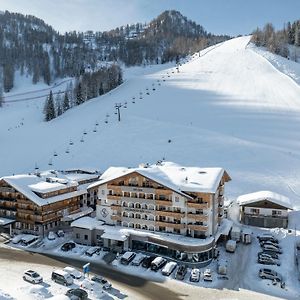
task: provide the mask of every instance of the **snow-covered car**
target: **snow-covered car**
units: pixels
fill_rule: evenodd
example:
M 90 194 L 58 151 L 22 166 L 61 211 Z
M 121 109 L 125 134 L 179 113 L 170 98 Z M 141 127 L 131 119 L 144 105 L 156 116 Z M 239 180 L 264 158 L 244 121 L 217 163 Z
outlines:
M 63 271 L 64 271 L 71 275 L 72 278 L 76 279 L 80 279 L 82 277 L 82 273 L 76 269 L 72 267 L 68 266 L 64 268 Z
M 18 244 L 21 240 L 23 236 L 24 235 L 17 235 L 15 236 L 11 239 L 12 244 L 13 243 L 14 244 Z
M 195 269 L 192 269 L 190 276 L 190 281 L 193 282 L 199 282 L 200 278 L 200 270 L 197 268 L 193 268 Z
M 39 237 L 35 235 L 27 234 L 25 235 L 23 235 L 20 241 L 21 245 L 26 246 L 28 246 L 39 239 Z
M 175 269 L 177 267 L 177 263 L 175 262 L 171 262 L 173 261 L 169 262 L 164 266 L 162 270 L 162 274 L 165 276 L 169 276 Z
M 267 241 L 271 241 L 278 244 L 279 242 L 273 235 L 269 234 L 265 234 L 257 236 L 258 240 L 260 241 L 258 242 Z
M 66 297 L 67 295 L 70 299 L 75 300 L 84 300 L 88 299 L 88 294 L 85 290 L 78 288 L 74 289 L 69 289 L 66 293 Z
M 212 274 L 211 269 L 206 269 L 203 274 L 203 280 L 206 281 L 212 281 Z
M 264 268 L 259 270 L 259 277 L 263 279 L 267 279 L 274 280 L 278 282 L 281 282 L 282 280 L 282 276 L 275 271 L 270 269 L 269 269 Z
M 274 245 L 270 245 L 266 244 L 268 245 L 263 245 L 262 247 L 263 251 L 268 250 L 266 251 L 271 251 L 276 253 L 281 254 L 282 252 L 281 248 L 273 246 Z
M 56 238 L 55 233 L 52 231 L 51 230 L 48 234 L 47 238 L 49 239 L 47 240 L 55 240 Z
M 58 237 L 64 237 L 64 235 L 65 235 L 63 230 L 58 230 L 56 234 L 57 234 Z
M 43 278 L 36 272 L 32 270 L 28 270 L 24 272 L 23 277 L 24 280 L 35 284 L 43 282 Z
M 276 247 L 280 248 L 279 243 L 275 243 L 269 240 L 265 241 L 261 241 L 260 244 L 261 246 L 266 245 L 272 245 Z
M 104 278 L 101 276 L 95 276 L 91 277 L 91 280 L 98 283 L 102 285 L 104 290 L 107 290 L 111 288 L 112 286 L 112 284 Z
M 272 258 L 270 257 L 262 256 L 258 258 L 258 262 L 259 264 L 274 265 L 280 266 L 280 262 L 279 261 Z
M 133 260 L 131 263 L 132 265 L 137 266 L 141 265 L 141 264 L 146 257 L 147 257 L 146 255 L 138 254 Z
M 66 252 L 67 251 L 71 250 L 76 247 L 76 244 L 73 242 L 68 242 L 66 243 L 61 246 L 61 250 Z
M 263 257 L 270 257 L 274 259 L 278 259 L 279 258 L 278 254 L 271 251 L 263 251 L 258 253 L 258 258 L 262 256 Z
M 95 254 L 99 254 L 101 250 L 101 248 L 96 246 L 95 247 L 91 247 L 85 251 L 85 253 L 86 255 L 91 257 L 92 256 Z

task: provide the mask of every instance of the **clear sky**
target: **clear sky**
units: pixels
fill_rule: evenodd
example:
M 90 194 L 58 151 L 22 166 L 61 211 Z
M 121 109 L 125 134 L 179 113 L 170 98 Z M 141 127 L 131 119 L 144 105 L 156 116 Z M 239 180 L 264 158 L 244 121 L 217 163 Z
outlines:
M 139 22 L 148 22 L 165 10 L 170 9 L 175 9 L 180 11 L 184 15 L 202 25 L 209 32 L 221 34 L 221 33 L 233 35 L 249 33 L 258 26 L 261 27 L 268 22 L 272 22 L 276 28 L 281 28 L 285 22 L 300 19 L 300 0 L 0 0 L 0 10 L 6 10 L 34 15 L 44 20 L 55 29 L 63 33 L 70 30 L 83 31 L 87 30 L 102 31 L 114 28 L 118 26 Z

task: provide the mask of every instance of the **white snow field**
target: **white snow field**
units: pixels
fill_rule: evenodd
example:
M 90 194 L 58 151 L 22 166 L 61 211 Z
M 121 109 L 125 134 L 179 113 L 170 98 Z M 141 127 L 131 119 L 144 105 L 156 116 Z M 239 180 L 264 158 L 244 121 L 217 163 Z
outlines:
M 239 37 L 202 51 L 200 56 L 196 54 L 176 72 L 174 65 L 133 68 L 125 71 L 126 82 L 110 93 L 92 100 L 71 110 L 49 123 L 43 122 L 43 99 L 10 103 L 0 110 L 0 176 L 33 171 L 36 163 L 41 170 L 52 168 L 90 167 L 104 171 L 110 166 L 136 166 L 140 163 L 153 163 L 164 158 L 184 165 L 204 167 L 224 167 L 233 179 L 227 187 L 227 196 L 234 198 L 241 194 L 264 190 L 270 190 L 290 197 L 295 204 L 300 207 L 300 88 L 297 83 L 274 67 L 270 62 L 247 46 L 251 37 Z M 121 122 L 117 122 L 114 104 L 127 102 L 127 108 L 121 108 Z M 75 145 L 68 145 L 71 138 Z M 58 153 L 58 157 L 53 156 L 54 150 Z M 51 158 L 53 166 L 47 165 Z M 68 147 L 71 153 L 65 153 Z M 136 103 L 131 103 L 134 96 Z

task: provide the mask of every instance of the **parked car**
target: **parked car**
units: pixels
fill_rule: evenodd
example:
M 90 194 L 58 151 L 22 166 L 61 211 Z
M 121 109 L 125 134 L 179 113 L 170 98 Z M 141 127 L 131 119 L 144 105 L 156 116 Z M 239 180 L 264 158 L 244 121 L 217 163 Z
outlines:
M 203 274 L 203 280 L 206 281 L 212 281 L 212 274 L 211 269 L 206 269 Z
M 12 244 L 13 243 L 14 244 L 18 244 L 21 240 L 23 236 L 23 235 L 20 234 L 15 236 L 11 239 Z
M 120 261 L 121 263 L 122 264 L 127 265 L 135 258 L 136 254 L 133 252 L 125 252 L 122 256 Z
M 73 242 L 68 242 L 66 243 L 61 246 L 61 250 L 67 252 L 65 251 L 69 251 L 76 247 L 76 244 Z
M 266 250 L 258 253 L 258 257 L 262 256 L 266 256 L 270 257 L 274 259 L 278 259 L 279 258 L 278 254 L 272 251 L 268 251 Z
M 274 280 L 278 282 L 281 282 L 282 280 L 282 276 L 273 270 L 264 268 L 259 270 L 259 277 L 263 279 L 267 279 Z
M 55 282 L 66 286 L 68 285 L 72 285 L 74 281 L 70 274 L 62 270 L 55 270 L 52 272 L 51 279 Z
M 169 262 L 164 266 L 162 270 L 162 274 L 165 276 L 169 276 L 175 269 L 177 267 L 177 263 L 172 261 L 170 262 Z
M 95 247 L 91 247 L 85 251 L 85 253 L 86 255 L 91 257 L 92 256 L 95 254 L 99 254 L 101 250 L 101 248 L 96 246 Z
M 272 235 L 268 234 L 263 234 L 265 235 L 261 235 L 257 237 L 259 241 L 259 242 L 264 241 L 271 241 L 275 243 L 279 243 L 278 239 L 274 238 Z
M 145 255 L 140 254 L 138 255 L 132 260 L 131 264 L 135 266 L 139 266 L 147 256 Z
M 64 237 L 65 234 L 63 230 L 58 230 L 56 234 L 57 234 L 58 237 Z
M 176 272 L 175 277 L 176 279 L 183 280 L 187 272 L 187 266 L 185 265 L 180 265 Z
M 43 282 L 43 278 L 36 272 L 32 270 L 28 270 L 24 272 L 23 276 L 23 280 L 30 282 L 34 284 L 40 283 Z
M 66 292 L 66 296 L 67 296 L 72 300 L 84 300 L 88 299 L 88 294 L 85 290 L 78 288 L 74 289 L 70 289 Z
M 72 267 L 68 266 L 66 267 L 62 270 L 70 274 L 72 278 L 76 279 L 80 279 L 82 277 L 82 273 L 76 269 Z
M 47 238 L 49 239 L 47 240 L 55 240 L 56 238 L 55 233 L 52 231 L 51 230 L 48 234 Z
M 272 245 L 276 247 L 280 248 L 280 247 L 278 243 L 271 242 L 273 241 L 267 240 L 269 241 L 261 241 L 260 244 L 261 246 L 266 245 Z
M 266 257 L 262 256 L 258 258 L 258 262 L 259 264 L 274 265 L 280 266 L 280 262 L 279 261 L 274 259 L 270 257 Z
M 27 235 L 23 235 L 20 241 L 21 245 L 26 246 L 27 246 L 38 240 L 39 238 L 38 236 L 29 234 L 25 234 Z
M 148 256 L 143 260 L 142 265 L 142 267 L 147 268 L 149 268 L 150 267 L 152 262 L 156 257 L 157 256 Z
M 94 276 L 90 278 L 92 279 L 91 280 L 100 284 L 103 285 L 103 289 L 107 290 L 111 288 L 112 286 L 112 284 L 106 280 L 106 279 L 101 276 Z
M 272 245 L 263 245 L 262 247 L 263 251 L 268 250 L 266 251 L 270 251 L 281 254 L 282 252 L 283 251 L 279 248 Z
M 155 271 L 155 272 L 162 268 L 167 262 L 167 260 L 165 258 L 161 257 L 156 257 L 151 263 L 151 270 Z
M 199 269 L 197 268 L 193 268 L 195 269 L 192 269 L 190 276 L 190 281 L 193 282 L 199 282 L 200 278 L 200 274 L 201 274 Z

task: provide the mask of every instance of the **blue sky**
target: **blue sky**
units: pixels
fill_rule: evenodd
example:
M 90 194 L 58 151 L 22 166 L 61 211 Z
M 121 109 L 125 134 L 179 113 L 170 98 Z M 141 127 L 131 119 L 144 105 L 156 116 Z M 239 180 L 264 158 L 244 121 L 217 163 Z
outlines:
M 45 20 L 49 24 L 61 32 L 73 30 L 84 31 L 89 29 L 97 31 L 101 31 L 111 29 L 128 23 L 145 22 L 149 21 L 166 9 L 174 9 L 179 10 L 182 14 L 204 26 L 207 31 L 218 34 L 223 33 L 233 35 L 249 33 L 258 26 L 261 27 L 268 22 L 272 22 L 276 28 L 281 28 L 286 21 L 293 21 L 300 18 L 300 0 L 190 0 L 0 0 L 0 9 L 34 15 Z

